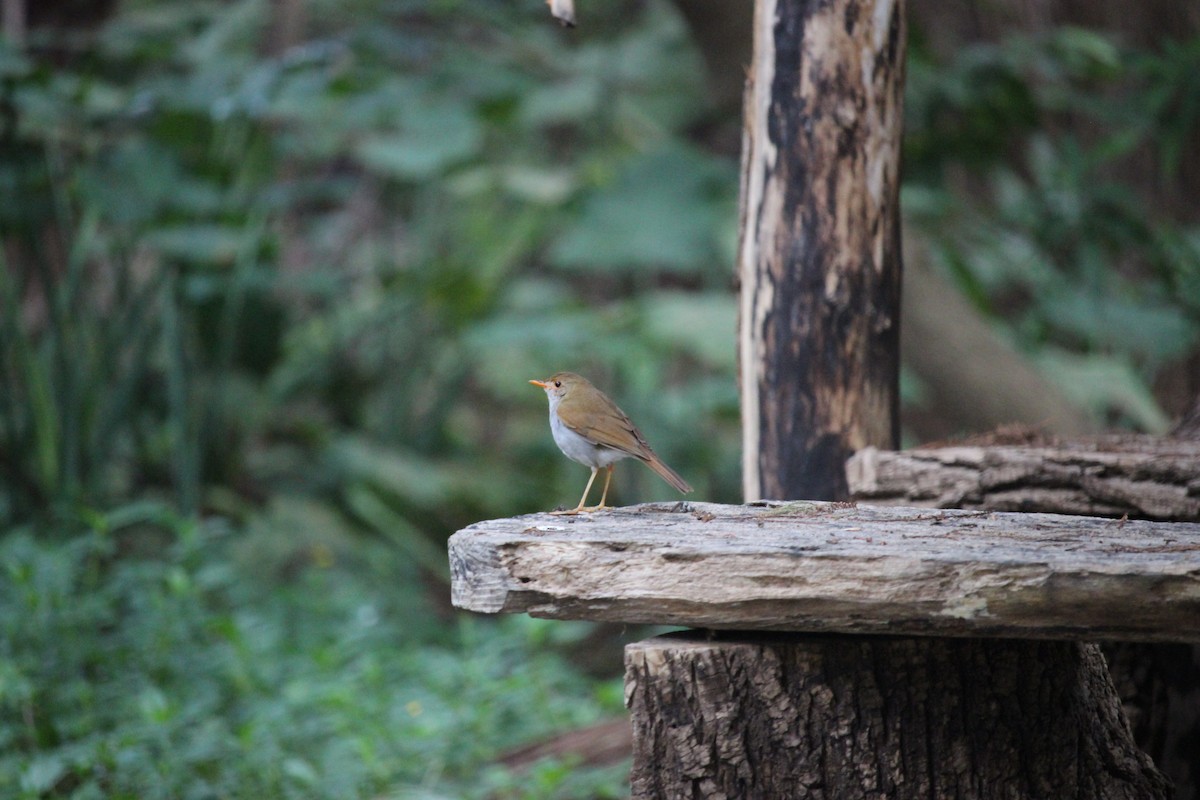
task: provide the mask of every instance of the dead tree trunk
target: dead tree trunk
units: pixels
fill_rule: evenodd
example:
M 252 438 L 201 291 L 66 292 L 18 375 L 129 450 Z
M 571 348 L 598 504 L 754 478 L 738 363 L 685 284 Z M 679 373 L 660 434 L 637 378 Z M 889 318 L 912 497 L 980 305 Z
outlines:
M 758 0 L 755 11 L 754 56 L 746 94 L 741 207 L 739 350 L 745 499 L 843 499 L 847 493 L 842 465 L 852 452 L 870 445 L 892 449 L 897 442 L 900 255 L 898 192 L 905 32 L 903 0 Z
M 626 647 L 626 697 L 634 719 L 634 767 L 631 779 L 633 798 L 754 798 L 976 800 L 1053 797 L 1057 800 L 1144 800 L 1169 797 L 1168 784 L 1135 746 L 1101 656 L 1093 646 L 1064 642 L 943 639 L 927 640 L 808 635 L 748 635 L 710 640 L 698 634 L 668 635 Z

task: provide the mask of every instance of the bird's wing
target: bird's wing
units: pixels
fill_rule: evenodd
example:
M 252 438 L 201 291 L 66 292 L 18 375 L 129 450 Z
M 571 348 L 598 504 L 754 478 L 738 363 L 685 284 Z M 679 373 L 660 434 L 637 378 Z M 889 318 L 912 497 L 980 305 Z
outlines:
M 692 487 L 654 453 L 642 435 L 624 413 L 606 395 L 602 400 L 605 413 L 591 415 L 595 421 L 591 424 L 585 424 L 578 413 L 572 414 L 570 408 L 558 407 L 559 418 L 568 428 L 595 444 L 618 450 L 640 459 L 670 484 L 680 491 L 686 493 L 692 491 Z
M 624 412 L 607 397 L 601 397 L 606 413 L 590 415 L 592 419 L 591 424 L 585 421 L 582 414 L 572 412 L 570 408 L 560 405 L 558 411 L 560 420 L 571 430 L 595 444 L 621 451 L 642 459 L 650 458 L 654 454 L 642 435 Z

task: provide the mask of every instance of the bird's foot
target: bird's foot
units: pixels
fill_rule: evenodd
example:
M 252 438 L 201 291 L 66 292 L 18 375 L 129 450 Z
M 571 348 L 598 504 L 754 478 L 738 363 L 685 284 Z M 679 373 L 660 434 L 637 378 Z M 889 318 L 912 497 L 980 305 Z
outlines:
M 602 504 L 594 506 L 578 506 L 573 509 L 565 510 L 561 509 L 548 512 L 549 514 L 557 516 L 574 516 L 583 513 L 589 513 L 612 509 L 612 506 Z
M 573 509 L 560 509 L 548 512 L 549 514 L 557 516 L 573 516 L 586 511 L 590 511 L 591 509 L 579 506 Z

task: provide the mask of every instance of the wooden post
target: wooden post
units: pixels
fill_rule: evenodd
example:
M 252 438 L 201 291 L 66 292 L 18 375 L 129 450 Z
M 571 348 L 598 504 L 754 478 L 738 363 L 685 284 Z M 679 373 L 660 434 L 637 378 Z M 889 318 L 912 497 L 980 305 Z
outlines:
M 1059 515 L 859 506 L 836 503 L 775 501 L 736 506 L 705 503 L 648 504 L 572 518 L 538 515 L 480 522 L 450 537 L 453 603 L 483 613 L 523 612 L 540 617 L 686 626 L 705 629 L 793 631 L 922 636 L 915 643 L 933 643 L 932 637 L 979 637 L 1180 642 L 1200 641 L 1200 523 L 1171 523 Z
M 852 457 L 847 469 L 851 491 L 858 500 L 927 507 L 1100 515 L 1123 519 L 1150 519 L 1200 522 L 1200 429 L 1194 437 L 1180 436 L 1160 437 L 1125 433 L 1075 438 L 1050 437 L 1020 429 L 981 436 L 946 447 L 929 447 L 903 452 L 865 450 Z M 1109 642 L 1102 645 L 1136 740 L 1174 784 L 1175 800 L 1198 800 L 1200 789 L 1200 643 Z
M 755 7 L 754 56 L 746 93 L 741 202 L 739 351 L 745 499 L 845 499 L 847 493 L 842 467 L 847 457 L 867 445 L 894 449 L 898 440 L 899 299 L 901 270 L 898 199 L 905 29 L 904 0 L 757 0 Z
M 1077 439 L 1035 439 L 1025 444 L 963 442 L 959 444 L 897 452 L 869 448 L 854 455 L 847 465 L 848 482 L 856 500 L 880 504 L 997 511 L 1028 511 L 1166 520 L 1200 520 L 1200 441 L 1129 434 L 1114 434 Z

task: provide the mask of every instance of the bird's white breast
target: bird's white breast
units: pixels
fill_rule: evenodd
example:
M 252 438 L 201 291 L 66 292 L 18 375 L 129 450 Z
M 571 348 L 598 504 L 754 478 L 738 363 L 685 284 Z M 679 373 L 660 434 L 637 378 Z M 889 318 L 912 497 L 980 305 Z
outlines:
M 553 393 L 548 393 L 550 408 L 549 416 L 552 433 L 555 442 L 563 453 L 569 458 L 588 467 L 599 468 L 606 467 L 630 455 L 622 451 L 598 445 L 572 430 L 560 420 L 557 411 L 559 400 Z

